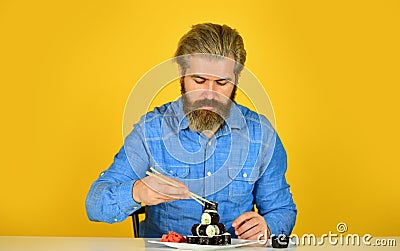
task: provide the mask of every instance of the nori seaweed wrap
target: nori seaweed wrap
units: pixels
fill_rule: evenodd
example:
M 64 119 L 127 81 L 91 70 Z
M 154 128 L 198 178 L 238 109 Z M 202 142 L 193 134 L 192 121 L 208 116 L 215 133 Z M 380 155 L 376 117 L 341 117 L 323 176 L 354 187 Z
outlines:
M 223 245 L 223 239 L 222 235 L 216 235 L 212 237 L 211 240 L 211 245 Z
M 222 234 L 223 244 L 223 245 L 230 244 L 231 244 L 231 234 L 227 232 L 227 233 Z
M 199 236 L 199 244 L 202 245 L 209 245 L 210 243 L 210 239 L 212 239 L 207 236 Z
M 193 235 L 194 236 L 198 236 L 199 235 L 197 231 L 197 228 L 201 225 L 199 224 L 194 224 L 192 227 L 191 231 Z
M 220 235 L 226 232 L 226 229 L 223 223 L 218 223 L 216 226 L 217 229 L 218 227 L 218 230 L 216 230 L 216 234 L 219 235 Z
M 187 243 L 192 244 L 199 244 L 199 238 L 201 237 L 197 236 L 186 236 Z
M 212 203 L 205 202 L 205 206 L 204 210 L 213 210 L 218 211 L 218 203 L 211 201 Z

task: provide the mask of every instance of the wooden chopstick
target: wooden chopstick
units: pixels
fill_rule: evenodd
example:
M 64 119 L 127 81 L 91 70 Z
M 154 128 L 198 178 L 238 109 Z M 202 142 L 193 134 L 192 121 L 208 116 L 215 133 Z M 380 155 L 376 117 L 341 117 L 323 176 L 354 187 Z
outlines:
M 148 171 L 146 171 L 146 174 L 150 176 L 152 176 L 162 181 L 163 181 L 163 182 L 175 187 L 179 187 L 178 185 L 163 178 L 159 176 L 155 175 L 155 174 Z
M 204 207 L 206 205 L 204 203 L 195 197 L 193 196 L 190 197 L 193 199 Z
M 194 193 L 190 192 L 189 191 L 190 195 L 193 195 L 191 196 L 195 197 L 205 202 L 212 204 L 215 204 L 213 202 L 209 201 L 206 199 Z
M 162 181 L 163 181 L 163 182 L 175 187 L 179 187 L 178 185 L 163 178 L 159 176 L 158 176 L 155 174 L 148 171 L 146 171 L 146 174 L 150 176 L 154 177 Z M 192 195 L 190 194 L 192 194 L 190 191 L 189 193 L 194 200 L 203 206 L 205 206 L 205 204 L 199 200 L 199 199 Z
M 201 200 L 208 203 L 213 204 L 214 204 L 213 202 L 209 201 L 206 199 L 196 194 L 189 191 L 189 195 L 195 200 L 198 202 L 200 202 L 197 200 Z M 146 174 L 150 175 L 150 174 L 155 177 L 158 178 L 166 183 L 171 185 L 175 187 L 178 187 L 178 185 L 167 180 L 159 176 L 153 174 L 153 173 L 146 171 Z M 151 169 L 155 174 L 163 175 L 155 169 L 156 168 L 150 167 L 150 171 Z M 202 204 L 204 207 L 204 204 L 203 203 L 199 203 Z

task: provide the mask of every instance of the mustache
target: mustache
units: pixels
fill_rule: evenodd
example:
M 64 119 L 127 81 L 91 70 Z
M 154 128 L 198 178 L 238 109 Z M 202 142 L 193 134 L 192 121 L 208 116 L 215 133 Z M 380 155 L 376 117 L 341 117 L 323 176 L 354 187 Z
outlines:
M 224 105 L 224 104 L 214 99 L 204 99 L 202 100 L 198 100 L 192 103 L 192 108 L 196 109 L 200 108 L 204 106 L 214 107 L 216 108 L 225 106 Z

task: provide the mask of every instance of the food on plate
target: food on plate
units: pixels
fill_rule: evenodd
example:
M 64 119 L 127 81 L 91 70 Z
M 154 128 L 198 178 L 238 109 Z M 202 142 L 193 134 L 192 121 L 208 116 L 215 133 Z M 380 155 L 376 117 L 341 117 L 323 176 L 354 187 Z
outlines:
M 225 224 L 219 223 L 220 218 L 218 212 L 218 203 L 214 202 L 210 203 L 206 202 L 205 207 L 203 213 L 201 217 L 201 224 L 193 224 L 191 231 L 193 235 L 191 236 L 186 236 L 187 243 L 205 245 L 222 245 L 231 244 L 231 237 L 230 233 L 226 232 Z
M 170 231 L 169 234 L 163 234 L 162 237 L 161 242 L 173 242 L 182 243 L 186 243 L 186 240 L 182 235 L 172 231 Z

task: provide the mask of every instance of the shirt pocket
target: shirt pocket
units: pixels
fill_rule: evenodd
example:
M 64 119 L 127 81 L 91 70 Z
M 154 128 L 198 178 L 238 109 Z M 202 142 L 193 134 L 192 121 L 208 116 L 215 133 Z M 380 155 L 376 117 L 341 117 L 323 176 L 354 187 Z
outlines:
M 186 178 L 189 174 L 189 165 L 180 165 L 172 164 L 174 165 L 162 164 L 160 165 L 156 164 L 155 166 L 158 171 L 159 169 L 159 171 L 167 176 L 174 178 L 181 178 L 179 179 Z
M 228 175 L 231 182 L 229 185 L 229 200 L 235 203 L 239 203 L 240 204 L 247 200 L 251 198 L 252 201 L 252 193 L 254 186 L 254 182 L 258 179 L 253 173 L 253 168 L 251 167 L 233 166 L 228 168 Z

